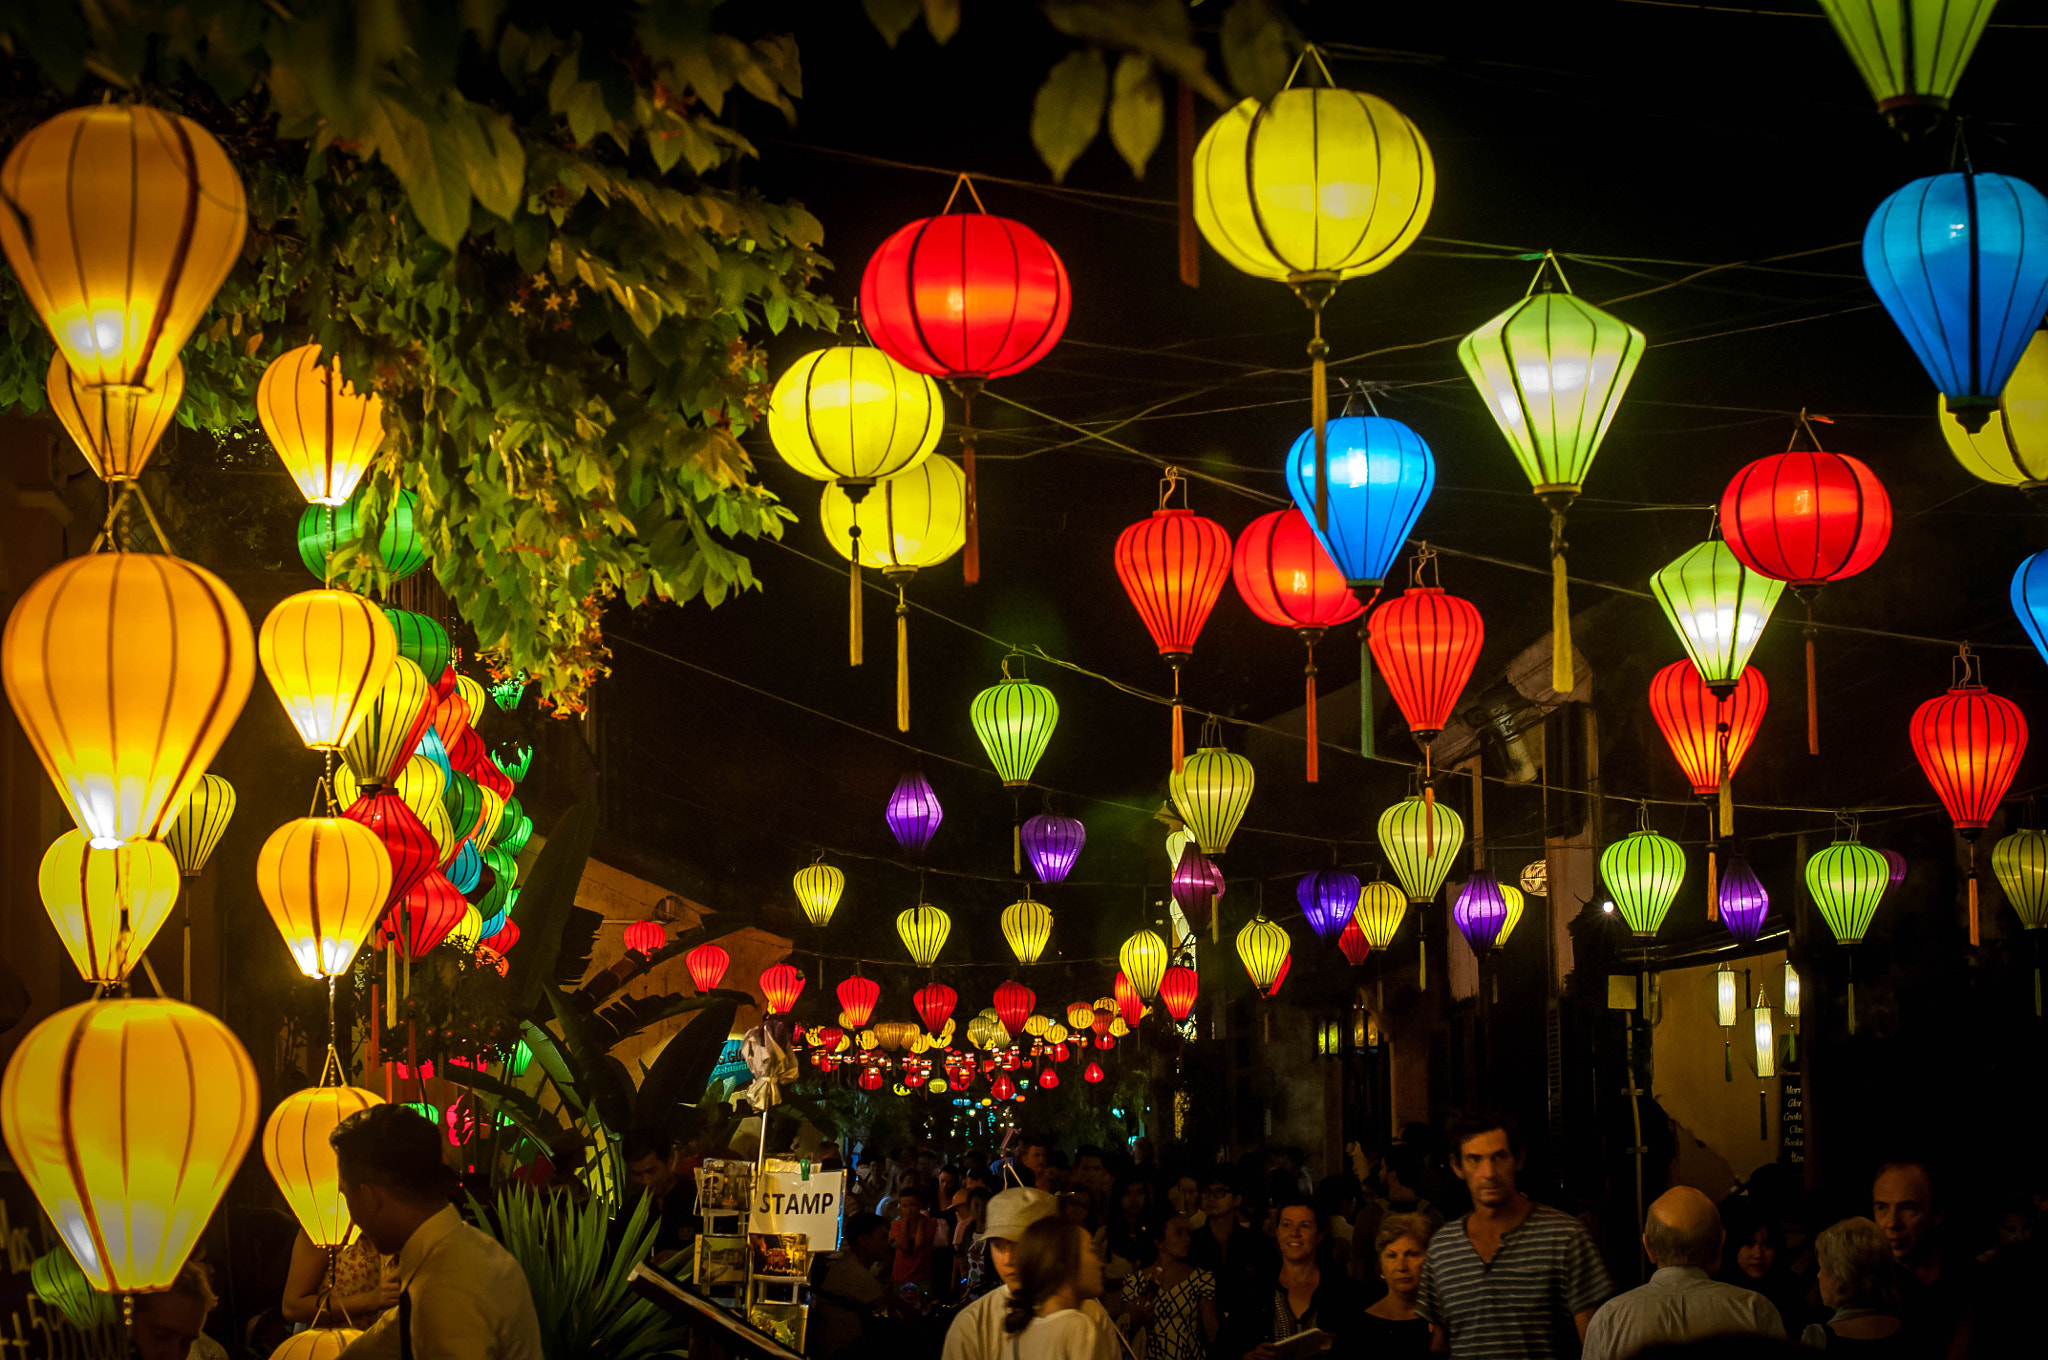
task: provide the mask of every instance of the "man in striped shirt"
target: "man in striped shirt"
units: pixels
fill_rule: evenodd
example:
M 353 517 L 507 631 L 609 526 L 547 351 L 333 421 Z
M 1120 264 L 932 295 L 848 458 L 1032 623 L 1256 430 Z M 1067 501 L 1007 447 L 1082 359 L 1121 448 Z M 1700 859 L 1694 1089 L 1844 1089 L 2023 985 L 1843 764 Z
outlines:
M 1464 1360 L 1543 1360 L 1576 1357 L 1595 1311 L 1614 1289 L 1591 1238 L 1577 1220 L 1553 1208 L 1535 1203 L 1516 1188 L 1525 1153 L 1513 1119 L 1496 1113 L 1459 1117 L 1448 1130 L 1455 1174 L 1468 1185 L 1474 1211 L 1441 1229 L 1430 1242 L 1416 1307 L 1419 1315 L 1431 1324 L 1434 1350 Z

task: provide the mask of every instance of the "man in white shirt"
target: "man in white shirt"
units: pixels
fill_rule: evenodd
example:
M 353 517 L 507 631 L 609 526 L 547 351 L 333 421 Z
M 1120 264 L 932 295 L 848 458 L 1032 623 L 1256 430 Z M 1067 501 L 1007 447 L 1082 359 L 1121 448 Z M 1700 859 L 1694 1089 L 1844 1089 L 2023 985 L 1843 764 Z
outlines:
M 381 1254 L 396 1257 L 400 1301 L 344 1350 L 345 1360 L 543 1360 L 539 1328 L 528 1282 L 517 1262 L 494 1238 L 464 1223 L 450 1199 L 458 1180 L 440 1157 L 441 1138 L 437 1127 L 403 1105 L 383 1104 L 364 1110 L 343 1121 L 329 1136 L 336 1153 L 341 1190 L 356 1223 Z
M 1017 1280 L 1015 1261 L 1016 1243 L 1034 1223 L 1058 1214 L 1057 1197 L 1040 1189 L 1019 1187 L 1003 1191 L 989 1201 L 984 1235 L 990 1249 L 990 1258 L 1003 1284 L 963 1308 L 949 1327 L 940 1360 L 1005 1360 L 1011 1348 L 1003 1326 L 1008 1300 Z M 1095 1326 L 1094 1360 L 1115 1360 L 1123 1350 L 1115 1327 L 1097 1299 L 1087 1299 L 1079 1309 Z
M 1712 1280 L 1706 1272 L 1721 1259 L 1724 1234 L 1717 1208 L 1703 1193 L 1689 1187 L 1675 1187 L 1657 1199 L 1649 1209 L 1642 1240 L 1645 1250 L 1658 1268 L 1648 1283 L 1610 1299 L 1595 1312 L 1584 1339 L 1583 1360 L 1626 1360 L 1650 1346 L 1734 1334 L 1758 1335 L 1783 1340 L 1785 1329 L 1774 1305 L 1760 1293 Z

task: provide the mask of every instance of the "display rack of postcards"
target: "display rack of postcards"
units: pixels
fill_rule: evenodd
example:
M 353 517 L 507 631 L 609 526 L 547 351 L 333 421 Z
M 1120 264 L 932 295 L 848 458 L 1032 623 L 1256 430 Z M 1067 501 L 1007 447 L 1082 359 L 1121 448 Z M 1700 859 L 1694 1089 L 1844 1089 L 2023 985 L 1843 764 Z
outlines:
M 808 1309 L 802 1301 L 813 1258 L 838 1250 L 844 1205 L 845 1173 L 824 1170 L 809 1160 L 764 1157 L 757 1167 L 752 1187 L 748 1237 L 748 1321 L 798 1351 L 805 1346 Z
M 701 1163 L 697 1174 L 699 1230 L 696 1240 L 694 1277 L 698 1291 L 705 1297 L 734 1308 L 743 1308 L 747 1302 L 749 1269 L 747 1231 L 754 1165 L 748 1161 L 711 1159 Z

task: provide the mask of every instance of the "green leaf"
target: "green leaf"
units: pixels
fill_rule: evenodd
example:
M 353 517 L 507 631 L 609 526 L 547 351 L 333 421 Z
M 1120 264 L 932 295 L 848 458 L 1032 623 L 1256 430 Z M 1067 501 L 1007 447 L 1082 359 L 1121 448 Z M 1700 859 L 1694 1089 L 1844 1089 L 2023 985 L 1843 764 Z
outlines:
M 870 21 L 892 49 L 901 38 L 916 23 L 923 13 L 922 0 L 862 0 L 863 9 Z
M 575 905 L 575 896 L 594 841 L 598 809 L 596 799 L 588 796 L 567 811 L 556 824 L 522 882 L 517 914 L 525 946 L 507 956 L 515 1013 L 530 1014 L 540 1003 L 546 969 L 551 969 L 560 947 L 564 924 Z
M 582 1070 L 580 1093 L 607 1128 L 615 1134 L 623 1134 L 631 1125 L 632 1085 L 622 1065 L 608 1053 L 590 1017 L 552 988 L 545 988 L 544 995 L 562 1032 L 562 1045 Z
M 1101 125 L 1107 95 L 1108 71 L 1102 51 L 1090 48 L 1072 53 L 1054 67 L 1035 96 L 1030 129 L 1032 141 L 1056 181 L 1063 180 L 1065 173 L 1094 140 Z
M 927 28 L 937 43 L 944 46 L 957 31 L 961 21 L 961 9 L 960 0 L 923 0 L 923 8 Z
M 404 186 L 408 203 L 430 238 L 451 250 L 457 247 L 467 232 L 471 194 L 461 132 L 442 119 L 431 122 L 395 97 L 381 94 L 370 107 L 366 138 Z M 467 117 L 466 107 L 456 117 Z
M 472 106 L 474 135 L 470 140 L 466 166 L 469 186 L 477 201 L 490 213 L 510 222 L 523 200 L 526 168 L 525 149 L 507 116 L 494 110 Z
M 1163 97 L 1149 58 L 1133 53 L 1121 57 L 1115 74 L 1114 91 L 1108 114 L 1108 125 L 1112 143 L 1130 166 L 1134 175 L 1142 181 L 1149 158 L 1158 145 L 1164 125 Z
M 1191 18 L 1182 0 L 1045 0 L 1042 7 L 1049 21 L 1062 32 L 1084 41 L 1150 56 L 1162 69 L 1169 71 L 1219 105 L 1230 101 L 1206 70 L 1206 53 L 1193 39 Z
M 668 1041 L 641 1083 L 635 1100 L 634 1121 L 644 1127 L 665 1128 L 671 1125 L 679 1105 L 696 1103 L 704 1097 L 709 1079 L 730 1032 L 739 1005 L 749 997 L 722 992 L 714 1005 L 697 1016 Z
M 1291 65 L 1290 44 L 1299 43 L 1299 34 L 1271 0 L 1235 0 L 1222 18 L 1221 45 L 1224 68 L 1230 82 L 1238 94 L 1265 102 L 1285 86 Z

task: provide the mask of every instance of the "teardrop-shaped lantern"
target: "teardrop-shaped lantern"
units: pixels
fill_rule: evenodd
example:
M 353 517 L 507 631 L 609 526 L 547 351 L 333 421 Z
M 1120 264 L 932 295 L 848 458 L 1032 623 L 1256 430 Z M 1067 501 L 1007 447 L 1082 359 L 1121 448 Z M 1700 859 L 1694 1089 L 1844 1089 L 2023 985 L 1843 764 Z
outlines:
M 1804 875 L 1811 896 L 1838 943 L 1847 946 L 1861 942 L 1890 883 L 1890 866 L 1879 852 L 1852 840 L 1835 842 L 1808 858 Z
M 1326 454 L 1329 477 L 1327 529 L 1317 529 L 1314 430 L 1305 431 L 1290 448 L 1284 462 L 1288 488 L 1306 529 L 1316 535 L 1360 605 L 1370 604 L 1404 547 L 1434 487 L 1436 472 L 1432 449 L 1414 430 L 1398 420 L 1377 416 L 1341 416 L 1328 421 Z
M 1358 906 L 1361 884 L 1357 876 L 1341 869 L 1333 868 L 1315 871 L 1303 877 L 1297 885 L 1297 898 L 1306 919 L 1318 937 L 1326 941 L 1334 939 L 1352 918 Z
M 443 788 L 442 803 L 458 843 L 468 840 L 480 827 L 483 810 L 482 790 L 468 774 L 457 771 L 448 776 Z
M 1173 668 L 1175 701 L 1172 714 L 1171 751 L 1175 769 L 1182 763 L 1180 675 L 1230 573 L 1231 537 L 1223 526 L 1184 507 L 1172 508 L 1166 503 L 1180 476 L 1171 468 L 1162 483 L 1159 506 L 1150 517 L 1124 528 L 1115 546 L 1114 561 L 1119 580 L 1159 651 Z
M 1748 665 L 1730 694 L 1720 698 L 1709 691 L 1691 660 L 1681 660 L 1663 667 L 1650 682 L 1649 699 L 1652 715 L 1696 796 L 1707 797 L 1718 792 L 1721 780 L 1720 728 L 1727 726 L 1727 771 L 1731 779 L 1752 744 L 1768 706 L 1769 690 L 1761 670 Z
M 1374 948 L 1354 918 L 1348 921 L 1337 939 L 1338 947 L 1349 965 L 1356 967 L 1363 964 Z M 1405 895 L 1402 899 L 1405 906 Z
M 1937 399 L 1937 416 L 1950 450 L 1966 471 L 1984 482 L 2021 488 L 2031 494 L 2048 487 L 2048 331 L 2036 330 L 2000 394 L 1997 407 L 1985 425 L 1973 433 Z
M 778 378 L 771 393 L 767 422 L 770 440 L 783 460 L 804 476 L 849 487 L 864 487 L 915 466 L 936 449 L 947 422 L 937 382 L 897 362 L 881 349 L 870 346 L 834 346 L 803 355 Z
M 85 982 L 115 986 L 123 984 L 173 910 L 178 896 L 180 873 L 172 853 L 158 841 L 132 841 L 107 849 L 93 849 L 83 832 L 72 830 L 61 834 L 45 851 L 36 876 L 43 905 L 71 959 Z
M 1116 1037 L 1121 1037 L 1142 1019 L 1145 1009 L 1143 1002 L 1134 984 L 1125 972 L 1119 970 L 1113 982 L 1113 998 L 1117 1015 L 1111 1026 L 1111 1033 Z
M 996 987 L 992 1000 L 996 1016 L 1007 1032 L 1013 1035 L 1022 1033 L 1025 1021 L 1035 1007 L 1036 995 L 1031 989 L 1013 980 L 1006 979 Z
M 1945 112 L 1993 9 L 1993 0 L 1818 0 L 1888 123 L 1910 137 L 1934 127 Z
M 885 819 L 892 834 L 906 853 L 915 856 L 923 852 L 943 820 L 944 812 L 933 788 L 921 772 L 913 771 L 900 777 L 885 808 Z
M 1433 899 L 1455 861 L 1466 834 L 1462 818 L 1445 803 L 1426 804 L 1421 796 L 1411 796 L 1389 807 L 1378 820 L 1378 838 L 1388 862 L 1412 902 L 1426 902 Z
M 1447 723 L 1471 675 L 1484 640 L 1484 624 L 1476 606 L 1435 586 L 1416 585 L 1374 609 L 1368 624 L 1371 653 L 1417 743 L 1425 752 Z
M 325 1086 L 301 1090 L 281 1100 L 263 1127 L 261 1145 L 265 1164 L 308 1239 L 316 1248 L 339 1248 L 349 1242 L 356 1226 L 340 1188 L 338 1164 L 329 1136 L 345 1120 L 384 1101 L 371 1091 L 348 1086 Z
M 384 611 L 397 639 L 399 654 L 414 662 L 431 685 L 436 687 L 447 669 L 454 646 L 445 628 L 436 620 L 428 616 L 386 606 Z M 438 691 L 427 707 L 430 715 L 441 699 Z
M 2010 904 L 2026 929 L 2033 930 L 2048 927 L 2048 833 L 2035 829 L 2022 829 L 2008 834 L 1995 844 L 1991 856 L 1993 870 Z
M 950 931 L 950 917 L 942 910 L 929 904 L 921 904 L 899 914 L 896 923 L 898 933 L 913 961 L 921 966 L 931 966 L 941 951 Z
M 111 1293 L 168 1289 L 194 1249 L 257 1130 L 259 1087 L 248 1053 L 223 1021 L 194 1007 L 166 999 L 118 998 L 85 1003 L 57 1012 L 34 1027 L 16 1047 L 0 1083 L 0 1129 L 17 1168 L 93 1288 Z
M 1384 950 L 1390 946 L 1404 921 L 1409 899 L 1401 887 L 1382 881 L 1377 881 L 1362 886 L 1353 919 L 1372 949 Z
M 2027 635 L 2044 661 L 2048 661 L 2048 551 L 2036 553 L 2021 561 L 2010 581 L 2010 598 L 2014 612 Z
M 785 963 L 772 966 L 761 974 L 759 982 L 769 1015 L 786 1014 L 792 1011 L 805 985 L 806 979 L 801 971 Z
M 1623 919 L 1637 938 L 1655 937 L 1683 884 L 1686 868 L 1684 853 L 1679 844 L 1644 826 L 1604 849 L 1599 859 L 1600 876 Z
M 77 383 L 61 351 L 53 355 L 46 386 L 51 408 L 96 475 L 109 484 L 135 480 L 171 424 L 185 386 L 182 363 L 174 361 L 156 389 L 86 388 Z
M 1221 746 L 1221 725 L 1212 717 L 1205 725 L 1204 744 L 1169 777 L 1169 791 L 1173 803 L 1204 854 L 1212 856 L 1224 853 L 1248 806 L 1256 778 L 1250 760 Z
M 718 988 L 730 965 L 730 954 L 716 943 L 706 943 L 695 947 L 685 954 L 685 965 L 699 993 L 708 993 Z
M 978 694 L 971 705 L 969 719 L 1005 787 L 1027 786 L 1057 724 L 1060 710 L 1054 692 L 1021 676 L 1010 676 L 1010 656 L 1002 661 L 1003 680 Z
M 0 645 L 0 675 L 17 718 L 77 826 L 103 847 L 134 839 L 155 839 L 176 817 L 242 709 L 255 671 L 255 648 L 246 614 L 232 592 L 212 572 L 176 558 L 146 553 L 98 553 L 64 561 L 30 584 L 10 613 Z
M 31 1286 L 36 1297 L 60 1311 L 67 1321 L 82 1333 L 117 1325 L 121 1315 L 120 1301 L 112 1295 L 100 1293 L 87 1282 L 68 1250 L 59 1246 L 34 1259 L 29 1270 Z
M 1118 959 L 1121 970 L 1139 999 L 1148 1000 L 1158 995 L 1169 956 L 1166 944 L 1155 931 L 1141 929 L 1128 937 L 1119 949 Z
M 342 815 L 370 830 L 384 847 L 390 863 L 391 885 L 386 904 L 387 908 L 400 902 L 439 861 L 439 850 L 431 832 L 395 791 L 365 795 L 349 805 Z
M 268 614 L 257 638 L 257 652 L 265 674 L 306 747 L 319 751 L 338 751 L 347 745 L 386 679 L 398 654 L 396 634 L 379 606 L 347 591 L 322 589 L 288 596 Z
M 321 345 L 310 344 L 283 353 L 267 367 L 259 383 L 255 403 L 259 420 L 295 484 L 309 504 L 340 507 L 349 500 L 383 441 L 382 404 L 377 394 L 360 395 L 332 364 L 320 362 Z
M 1735 938 L 1746 943 L 1755 942 L 1770 908 L 1768 893 L 1744 856 L 1737 854 L 1730 857 L 1719 878 L 1719 912 L 1721 919 Z
M 957 1003 L 957 991 L 948 986 L 934 982 L 918 990 L 913 996 L 913 1003 L 927 1030 L 936 1034 L 942 1029 L 952 1014 Z
M 219 142 L 200 123 L 144 104 L 105 103 L 63 111 L 21 136 L 0 167 L 0 191 L 9 209 L 0 215 L 0 243 L 29 303 L 36 310 L 82 389 L 158 389 L 239 256 L 249 217 L 242 182 Z
M 1239 930 L 1235 938 L 1236 951 L 1255 987 L 1262 994 L 1268 994 L 1289 960 L 1291 941 L 1285 927 L 1262 916 L 1256 916 Z
M 395 656 L 386 677 L 363 711 L 355 731 L 343 750 L 349 772 L 365 787 L 387 785 L 416 751 L 434 707 L 434 689 L 416 663 L 402 654 Z
M 237 801 L 234 787 L 224 777 L 207 772 L 194 786 L 184 805 L 164 834 L 163 843 L 171 852 L 184 876 L 195 877 L 202 871 L 232 819 Z
M 1239 535 L 1232 556 L 1232 576 L 1240 597 L 1262 621 L 1295 630 L 1306 648 L 1305 703 L 1306 778 L 1312 783 L 1319 779 L 1318 705 L 1314 646 L 1328 628 L 1356 619 L 1366 607 L 1351 592 L 1340 569 L 1314 534 L 1302 510 L 1291 507 L 1259 516 Z
M 390 896 L 392 860 L 376 833 L 356 821 L 341 817 L 317 817 L 290 820 L 271 834 L 259 852 L 255 875 L 259 893 L 295 962 L 308 978 L 334 978 L 347 972 Z
M 1071 872 L 1086 841 L 1086 826 L 1078 819 L 1048 812 L 1028 818 L 1021 827 L 1020 836 L 1025 855 L 1039 881 L 1046 884 L 1062 883 Z
M 1484 956 L 1494 945 L 1507 918 L 1507 906 L 1498 877 L 1488 872 L 1475 872 L 1463 885 L 1452 908 L 1451 919 L 1475 954 Z
M 1492 946 L 1498 948 L 1505 946 L 1522 917 L 1526 906 L 1526 900 L 1522 891 L 1513 883 L 1501 883 L 1501 890 L 1505 907 L 1505 915 Z
M 1173 966 L 1165 969 L 1161 976 L 1157 995 L 1176 1024 L 1186 1021 L 1193 1008 L 1199 992 L 1199 977 L 1195 970 L 1181 966 Z
M 1195 846 L 1189 845 L 1174 868 L 1169 889 L 1172 897 L 1193 926 L 1207 926 L 1214 906 L 1225 892 L 1226 882 L 1219 868 Z
M 844 872 L 831 865 L 816 863 L 801 870 L 794 876 L 793 885 L 799 903 L 812 924 L 822 928 L 830 922 L 843 893 L 846 881 Z
M 444 940 L 472 908 L 439 869 L 428 872 L 385 916 L 383 926 L 385 941 L 397 944 L 413 960 L 422 959 Z
M 1053 918 L 1049 909 L 1043 904 L 1026 899 L 1012 904 L 1003 911 L 1000 923 L 1005 938 L 1018 962 L 1029 965 L 1038 961 L 1048 940 Z
M 1732 694 L 1785 586 L 1746 567 L 1726 542 L 1712 538 L 1681 554 L 1650 578 L 1651 589 L 1686 649 L 1706 687 L 1717 696 Z

